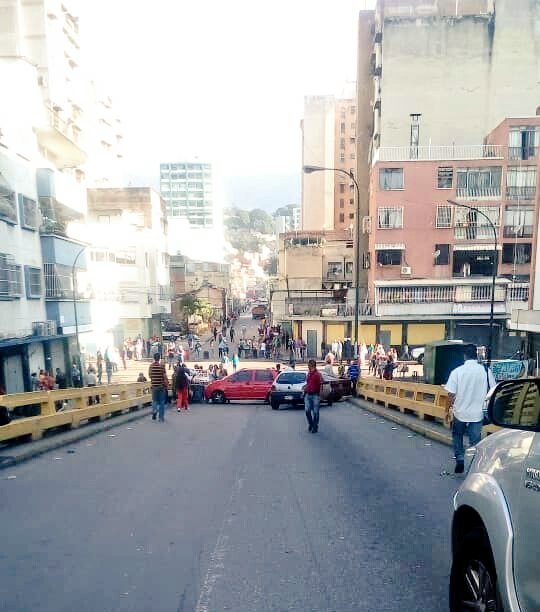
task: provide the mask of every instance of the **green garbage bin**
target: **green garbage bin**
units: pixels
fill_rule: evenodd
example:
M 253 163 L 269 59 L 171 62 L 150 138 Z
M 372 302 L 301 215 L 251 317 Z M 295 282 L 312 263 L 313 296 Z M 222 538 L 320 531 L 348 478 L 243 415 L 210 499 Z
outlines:
M 427 384 L 441 385 L 446 383 L 451 371 L 464 363 L 464 348 L 469 345 L 459 341 L 447 341 L 449 340 L 430 343 L 425 346 L 424 361 L 424 379 Z

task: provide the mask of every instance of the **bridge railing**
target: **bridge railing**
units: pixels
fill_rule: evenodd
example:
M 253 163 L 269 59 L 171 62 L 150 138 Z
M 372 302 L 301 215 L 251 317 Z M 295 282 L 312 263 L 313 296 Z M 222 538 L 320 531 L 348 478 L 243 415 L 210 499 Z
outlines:
M 410 382 L 401 382 L 397 380 L 386 380 L 373 377 L 365 377 L 358 380 L 357 391 L 358 396 L 372 402 L 383 405 L 388 408 L 398 409 L 401 413 L 414 415 L 421 420 L 427 420 L 434 421 L 449 428 L 449 424 L 445 419 L 445 414 L 448 403 L 448 393 L 442 386 Z M 492 433 L 500 429 L 492 424 L 482 428 L 488 433 Z
M 58 427 L 77 428 L 86 422 L 100 421 L 109 416 L 113 416 L 141 408 L 151 402 L 150 383 L 127 383 L 49 391 L 41 391 L 0 396 L 0 406 L 7 408 L 9 414 L 14 414 L 18 409 L 32 407 L 38 414 L 29 417 L 15 418 L 8 424 L 0 427 L 0 442 L 24 436 L 30 436 L 32 440 L 40 439 L 47 430 Z

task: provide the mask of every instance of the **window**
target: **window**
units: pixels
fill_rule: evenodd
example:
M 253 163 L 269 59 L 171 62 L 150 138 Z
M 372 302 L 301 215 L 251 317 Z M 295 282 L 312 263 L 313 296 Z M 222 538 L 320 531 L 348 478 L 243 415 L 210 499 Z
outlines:
M 356 139 L 355 138 L 353 135 L 351 138 L 350 136 L 350 141 L 349 139 L 350 144 L 355 144 Z
M 273 373 L 268 370 L 255 370 L 255 382 L 270 382 L 274 380 L 274 378 Z
M 15 193 L 8 190 L 0 186 L 0 220 L 2 220 L 12 224 L 17 224 L 17 213 L 16 206 Z
M 388 266 L 393 265 L 397 266 L 401 265 L 401 250 L 396 250 L 391 249 L 387 250 L 377 250 L 377 264 L 381 266 Z
M 349 204 L 352 205 L 354 205 L 354 198 L 350 198 L 349 200 Z
M 20 215 L 20 223 L 23 228 L 35 230 L 39 227 L 38 218 L 37 204 L 35 200 L 28 198 L 21 194 L 18 194 L 18 198 Z
M 474 211 L 462 208 L 457 208 L 454 212 L 454 237 L 457 239 L 493 239 L 493 231 L 491 226 L 482 214 L 478 214 L 478 212 L 485 214 L 495 227 L 499 226 L 500 220 L 500 206 L 477 206 Z
M 440 189 L 448 189 L 452 188 L 453 180 L 453 167 L 438 167 L 438 180 L 437 187 Z
M 306 372 L 291 372 L 287 371 L 280 375 L 278 380 L 276 382 L 280 384 L 296 384 L 305 383 L 306 379 Z
M 356 107 L 355 106 L 351 106 L 350 109 L 350 114 L 355 114 L 356 110 Z
M 340 149 L 344 149 L 346 148 L 345 139 L 346 138 L 341 138 L 340 141 Z
M 350 159 L 353 159 L 354 161 L 355 157 L 355 152 L 351 152 L 350 157 Z
M 534 221 L 534 208 L 530 207 L 508 207 L 505 211 L 505 216 L 504 229 L 503 233 L 504 237 L 533 237 Z
M 501 183 L 502 167 L 498 166 L 491 166 L 489 167 L 463 168 L 457 168 L 457 197 L 474 198 L 482 197 L 487 198 L 501 198 Z
M 15 263 L 10 255 L 0 253 L 0 299 L 14 299 L 22 296 L 22 275 L 21 266 Z
M 345 134 L 346 129 L 346 125 L 345 122 L 341 122 L 340 126 L 340 130 L 341 134 Z
M 388 229 L 399 228 L 403 227 L 403 207 L 380 207 L 378 210 L 378 229 Z
M 342 198 L 339 200 L 339 204 L 340 208 L 344 208 L 344 199 Z
M 449 244 L 435 244 L 435 265 L 449 265 Z
M 231 383 L 232 382 L 249 382 L 251 379 L 251 371 L 249 370 L 246 370 L 235 373 L 230 378 Z
M 454 207 L 447 204 L 437 204 L 437 218 L 435 222 L 435 227 L 440 228 L 438 229 L 452 227 L 452 219 Z
M 355 188 L 354 185 L 355 184 L 350 184 L 349 187 L 349 191 L 353 193 L 354 193 Z
M 507 197 L 510 199 L 533 199 L 536 194 L 536 166 L 525 166 L 523 167 L 508 167 L 507 174 Z
M 117 264 L 125 264 L 134 265 L 136 262 L 136 254 L 134 249 L 132 250 L 120 251 L 116 253 L 115 259 Z M 146 252 L 146 256 L 148 255 Z
M 40 298 L 42 295 L 42 282 L 41 269 L 39 268 L 29 266 L 25 266 L 25 275 L 26 295 L 28 299 L 36 298 Z
M 349 219 L 354 219 L 354 213 L 349 213 Z
M 327 265 L 327 276 L 330 277 L 342 277 L 343 275 L 343 262 L 328 262 Z
M 380 168 L 379 175 L 379 182 L 381 190 L 396 190 L 403 189 L 404 185 L 403 176 L 403 168 Z
M 533 159 L 536 157 L 539 144 L 539 134 L 538 127 L 534 126 L 511 126 L 509 133 L 509 159 L 514 160 L 524 160 Z
M 491 277 L 493 273 L 493 250 L 487 250 L 463 251 L 454 249 L 453 254 L 453 275 L 457 277 L 482 276 Z M 498 261 L 498 253 L 497 258 Z
M 354 265 L 352 261 L 347 261 L 345 265 L 345 271 L 346 275 L 352 275 Z
M 340 183 L 340 193 L 345 193 L 345 185 L 344 183 Z
M 346 153 L 342 152 L 340 154 L 340 162 L 345 162 L 345 154 Z
M 342 224 L 344 221 L 344 213 L 340 213 L 339 218 L 339 220 Z
M 502 257 L 502 263 L 514 264 L 526 264 L 531 262 L 531 244 L 503 244 Z

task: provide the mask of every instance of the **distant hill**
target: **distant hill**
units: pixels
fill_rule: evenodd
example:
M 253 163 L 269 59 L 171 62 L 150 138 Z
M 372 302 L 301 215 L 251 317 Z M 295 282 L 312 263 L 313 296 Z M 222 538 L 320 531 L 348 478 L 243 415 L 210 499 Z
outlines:
M 250 210 L 256 208 L 262 209 L 270 213 L 283 206 L 294 203 L 300 204 L 301 196 L 301 181 L 299 173 L 290 175 L 252 176 L 225 177 L 224 182 L 226 201 L 226 206 Z

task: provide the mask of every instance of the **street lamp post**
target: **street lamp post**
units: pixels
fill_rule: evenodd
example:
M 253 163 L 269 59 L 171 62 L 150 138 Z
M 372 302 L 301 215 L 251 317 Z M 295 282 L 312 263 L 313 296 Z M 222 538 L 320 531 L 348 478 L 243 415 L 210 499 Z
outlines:
M 305 174 L 321 171 L 330 171 L 342 173 L 348 176 L 354 184 L 356 192 L 356 223 L 355 260 L 355 302 L 354 325 L 354 344 L 356 349 L 359 337 L 359 315 L 360 293 L 360 195 L 358 183 L 352 171 L 347 171 L 343 169 L 308 165 L 304 165 L 303 170 Z
M 498 252 L 497 254 L 498 241 L 496 228 L 490 218 L 478 208 L 448 199 L 448 202 L 452 205 L 468 209 L 484 217 L 489 224 L 493 233 L 494 241 L 493 258 L 492 281 L 490 305 L 489 331 L 489 335 L 487 351 L 487 363 L 489 368 L 491 364 L 493 346 L 494 326 L 494 304 L 496 283 L 497 271 L 497 266 Z
M 75 272 L 75 268 L 80 255 L 87 249 L 87 244 L 80 249 L 75 258 L 72 267 L 73 300 L 73 304 L 75 324 L 75 329 L 77 349 L 77 358 L 80 371 L 81 375 L 81 381 L 83 381 L 84 377 L 81 359 L 81 354 L 79 334 L 78 316 L 77 303 L 77 278 Z

